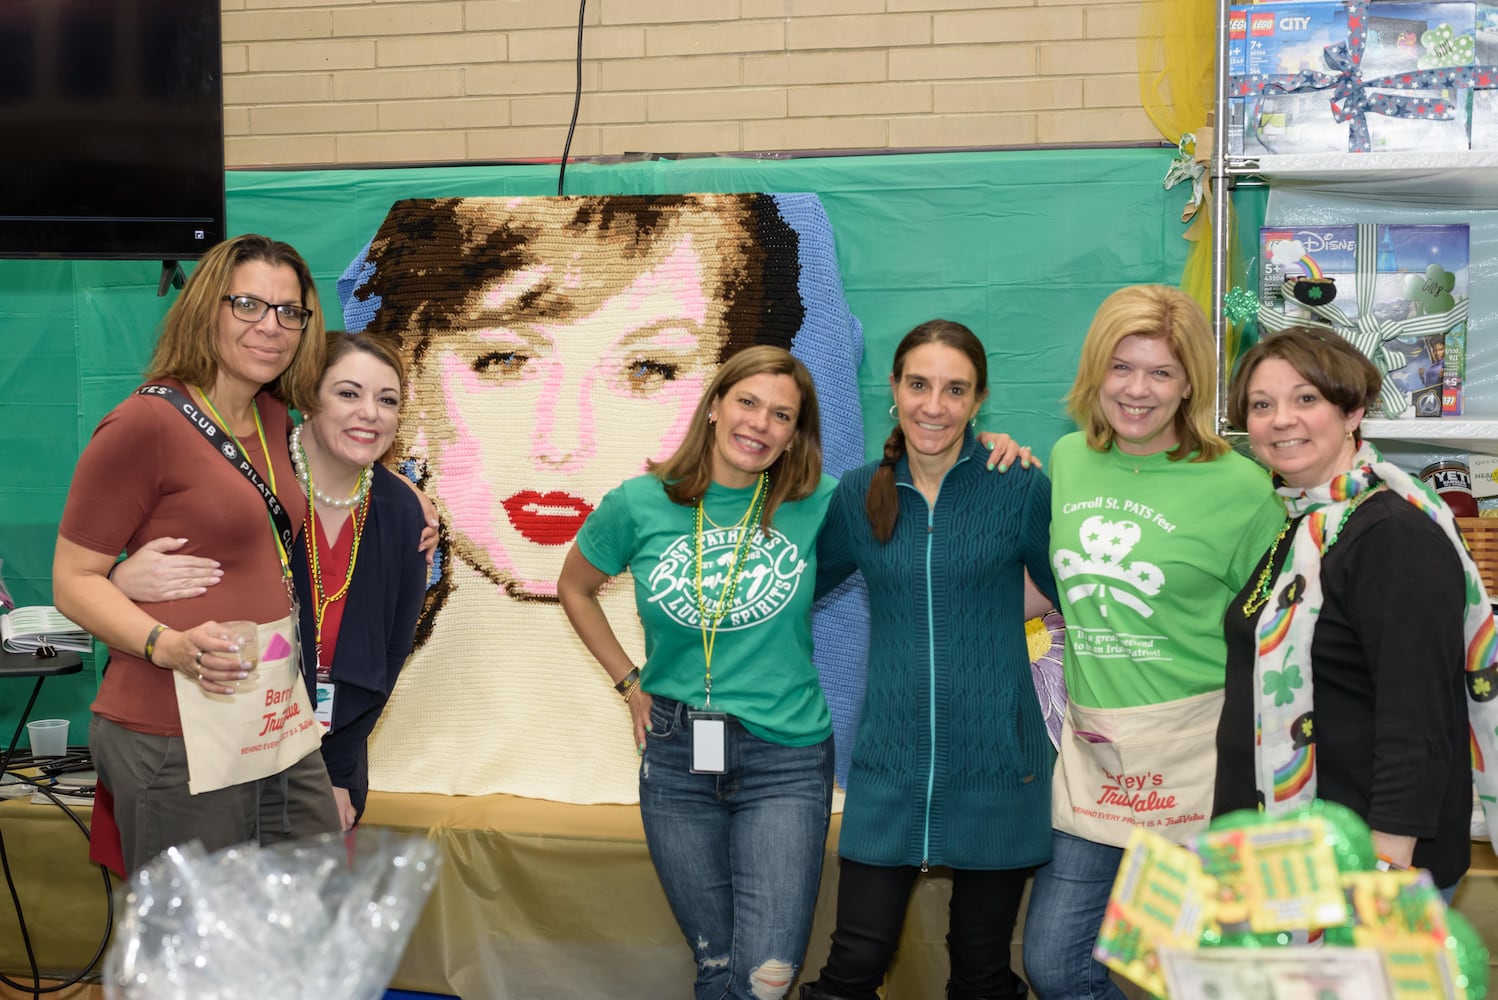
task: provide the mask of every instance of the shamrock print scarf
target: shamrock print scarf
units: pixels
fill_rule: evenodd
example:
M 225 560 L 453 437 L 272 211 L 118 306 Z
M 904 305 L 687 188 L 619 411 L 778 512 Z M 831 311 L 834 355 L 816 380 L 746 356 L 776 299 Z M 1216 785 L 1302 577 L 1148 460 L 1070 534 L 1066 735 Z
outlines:
M 1456 549 L 1466 577 L 1467 606 L 1464 615 L 1465 675 L 1473 774 L 1490 832 L 1498 844 L 1498 673 L 1498 637 L 1488 593 L 1447 506 L 1431 488 L 1382 458 L 1378 450 L 1365 440 L 1354 459 L 1354 468 L 1320 486 L 1304 490 L 1283 485 L 1277 486 L 1291 518 L 1302 518 L 1291 537 L 1289 550 L 1255 625 L 1256 649 L 1254 687 L 1257 704 L 1256 785 L 1267 812 L 1280 813 L 1316 798 L 1314 707 L 1311 645 L 1322 602 L 1321 563 L 1357 506 L 1382 486 L 1436 521 Z

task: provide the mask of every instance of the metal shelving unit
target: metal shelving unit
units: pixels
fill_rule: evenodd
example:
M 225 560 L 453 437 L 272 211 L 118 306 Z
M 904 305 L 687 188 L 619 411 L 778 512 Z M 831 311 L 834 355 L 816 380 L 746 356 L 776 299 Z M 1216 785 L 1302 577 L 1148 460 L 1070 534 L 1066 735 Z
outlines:
M 1418 186 L 1420 203 L 1498 209 L 1498 152 L 1321 154 L 1264 156 L 1256 158 L 1233 157 L 1228 154 L 1228 24 L 1229 0 L 1218 0 L 1216 90 L 1213 157 L 1211 167 L 1213 224 L 1212 291 L 1216 307 L 1212 319 L 1220 369 L 1216 397 L 1219 430 L 1226 431 L 1225 394 L 1228 375 L 1227 320 L 1220 307 L 1230 286 L 1228 210 L 1234 187 L 1243 182 L 1312 187 L 1332 193 L 1354 189 L 1363 195 L 1384 193 L 1409 200 L 1409 192 Z M 1415 443 L 1456 450 L 1498 454 L 1498 417 L 1477 416 L 1431 419 L 1367 419 L 1362 432 L 1369 438 Z

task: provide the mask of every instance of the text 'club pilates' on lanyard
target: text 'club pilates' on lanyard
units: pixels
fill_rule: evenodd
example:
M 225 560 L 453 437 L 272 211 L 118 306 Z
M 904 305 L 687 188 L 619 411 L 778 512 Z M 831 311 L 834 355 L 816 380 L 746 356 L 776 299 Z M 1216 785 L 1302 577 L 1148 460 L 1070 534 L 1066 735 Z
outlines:
M 705 709 L 711 709 L 711 663 L 719 624 L 730 608 L 751 546 L 749 540 L 758 527 L 768 489 L 768 472 L 760 473 L 748 507 L 736 526 L 740 529 L 728 578 L 721 589 L 715 608 L 709 609 L 703 588 L 704 512 L 705 496 L 698 500 L 695 515 L 694 547 L 695 567 L 695 589 L 705 661 Z
M 298 603 L 287 550 L 273 519 L 267 511 L 268 519 L 276 545 L 280 562 L 283 582 L 290 604 L 291 615 L 294 623 L 298 616 Z M 272 494 L 278 495 L 274 464 L 267 444 L 257 404 L 252 398 L 252 410 L 257 434 L 267 468 L 268 484 Z M 191 387 L 203 401 L 210 414 L 235 444 L 244 460 L 249 463 L 248 454 L 226 420 L 219 414 L 210 398 L 200 386 Z

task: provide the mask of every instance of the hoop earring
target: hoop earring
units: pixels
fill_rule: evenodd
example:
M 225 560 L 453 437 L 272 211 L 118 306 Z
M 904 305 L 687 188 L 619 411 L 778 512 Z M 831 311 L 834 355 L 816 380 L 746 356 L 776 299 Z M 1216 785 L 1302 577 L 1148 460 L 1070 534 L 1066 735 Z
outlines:
M 894 420 L 898 420 L 897 404 L 892 403 L 890 406 L 888 411 L 890 419 Z

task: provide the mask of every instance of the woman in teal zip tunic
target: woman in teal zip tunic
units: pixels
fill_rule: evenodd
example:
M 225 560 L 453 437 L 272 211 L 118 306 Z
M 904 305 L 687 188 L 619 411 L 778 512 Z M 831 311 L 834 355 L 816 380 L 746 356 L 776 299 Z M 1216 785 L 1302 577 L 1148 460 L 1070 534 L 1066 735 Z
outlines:
M 828 963 L 802 993 L 803 1000 L 873 1000 L 895 952 L 910 891 L 920 874 L 940 865 L 953 869 L 948 997 L 957 1000 L 1026 996 L 1025 983 L 1009 968 L 1010 940 L 1026 877 L 1050 858 L 1050 777 L 1054 757 L 1031 681 L 1023 621 L 1054 603 L 1026 584 L 1026 572 L 1047 596 L 1055 593 L 1048 557 L 1050 481 L 1035 468 L 997 477 L 986 474 L 987 453 L 968 427 L 987 394 L 986 353 L 976 336 L 962 324 L 935 319 L 911 330 L 896 349 L 890 380 L 898 424 L 886 443 L 883 459 L 845 476 L 834 493 L 818 545 L 818 589 L 829 589 L 856 569 L 864 572 L 871 603 L 871 650 L 865 701 L 854 745 L 842 824 L 837 922 Z

